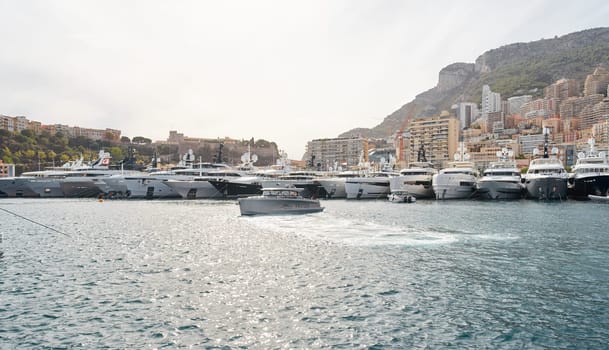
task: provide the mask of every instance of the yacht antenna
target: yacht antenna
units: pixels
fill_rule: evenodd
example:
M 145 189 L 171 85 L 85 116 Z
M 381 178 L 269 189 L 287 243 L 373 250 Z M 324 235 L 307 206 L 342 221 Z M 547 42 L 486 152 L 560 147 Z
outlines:
M 544 143 L 543 154 L 543 158 L 549 158 L 548 149 L 548 136 L 549 130 L 546 128 L 544 128 Z

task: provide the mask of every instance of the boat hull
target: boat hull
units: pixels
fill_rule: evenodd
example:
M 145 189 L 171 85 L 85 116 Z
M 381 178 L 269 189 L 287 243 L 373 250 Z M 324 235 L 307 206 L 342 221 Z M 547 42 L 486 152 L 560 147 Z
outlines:
M 607 196 L 609 191 L 609 174 L 605 175 L 597 175 L 593 176 L 577 177 L 570 179 L 574 184 L 568 186 L 568 196 L 573 199 L 580 200 L 589 200 L 589 195 L 600 196 Z
M 596 202 L 607 203 L 609 203 L 609 196 L 602 196 L 592 195 L 588 195 L 589 200 Z
M 519 181 L 496 181 L 490 180 L 488 181 L 479 181 L 477 185 L 477 191 L 480 199 L 484 199 L 501 200 L 518 199 L 522 199 L 524 190 L 522 183 Z
M 97 179 L 83 177 L 81 178 L 66 178 L 62 180 L 60 184 L 64 197 L 77 198 L 83 198 L 96 197 L 103 193 L 96 182 Z
M 239 203 L 241 215 L 267 215 L 300 214 L 304 214 L 320 212 L 324 209 L 320 204 L 318 200 L 307 199 L 303 198 L 294 199 L 286 198 L 277 198 L 253 197 L 247 198 L 240 198 Z
M 31 190 L 28 183 L 31 178 L 25 177 L 13 177 L 11 178 L 0 178 L 0 197 L 40 197 L 37 193 Z
M 261 185 L 257 183 L 252 183 L 242 182 L 223 180 L 209 180 L 210 184 L 216 188 L 226 198 L 230 199 L 254 196 L 262 194 Z
M 410 176 L 398 176 L 390 179 L 390 187 L 391 191 L 403 191 L 407 192 L 417 198 L 434 198 L 434 193 L 432 183 L 432 177 L 430 176 L 408 175 Z
M 360 181 L 354 180 L 356 181 L 348 181 L 345 183 L 346 197 L 348 199 L 375 199 L 386 198 L 390 192 L 389 181 L 378 181 L 368 182 Z
M 124 179 L 125 187 L 119 187 L 115 188 L 121 191 L 126 191 L 124 193 L 126 197 L 136 199 L 141 198 L 145 199 L 164 198 L 181 198 L 180 194 L 172 188 L 166 185 L 166 179 L 152 178 L 145 178 Z
M 540 178 L 527 179 L 525 183 L 526 189 L 526 197 L 530 199 L 549 200 L 562 200 L 567 198 L 567 182 L 566 178 L 560 177 L 538 177 Z
M 476 178 L 472 176 L 464 174 L 439 174 L 434 176 L 433 181 L 433 187 L 436 199 L 442 200 L 451 199 L 467 199 L 472 197 L 475 194 Z
M 61 179 L 54 179 L 36 178 L 29 180 L 28 185 L 33 192 L 37 193 L 39 197 L 50 198 L 64 197 L 63 191 L 61 187 Z
M 164 183 L 170 187 L 178 193 L 182 198 L 187 199 L 200 199 L 223 198 L 224 196 L 221 192 L 208 181 L 179 181 L 169 180 Z
M 338 178 L 336 179 L 319 179 L 314 181 L 325 190 L 326 194 L 326 198 L 346 198 L 347 196 L 345 188 L 345 179 Z

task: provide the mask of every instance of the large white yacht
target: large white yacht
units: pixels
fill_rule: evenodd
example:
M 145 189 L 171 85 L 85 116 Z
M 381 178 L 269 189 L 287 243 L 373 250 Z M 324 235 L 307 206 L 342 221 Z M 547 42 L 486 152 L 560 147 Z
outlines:
M 147 199 L 160 198 L 179 198 L 182 196 L 172 187 L 168 186 L 167 180 L 181 181 L 187 181 L 208 176 L 209 172 L 221 171 L 230 169 L 229 165 L 218 163 L 201 162 L 195 163 L 195 156 L 190 148 L 187 153 L 183 156 L 178 165 L 169 170 L 137 174 L 119 175 L 103 178 L 103 180 L 109 188 L 107 191 L 113 196 L 129 198 L 143 198 Z
M 490 166 L 484 171 L 482 176 L 477 183 L 477 191 L 481 199 L 519 199 L 523 197 L 524 188 L 522 181 L 521 174 L 513 158 L 513 151 L 504 148 L 500 151 L 497 151 L 498 161 L 490 163 Z
M 470 157 L 466 152 L 463 144 L 461 143 L 459 152 L 454 155 L 455 161 L 448 163 L 448 167 L 443 169 L 437 174 L 433 175 L 432 184 L 436 199 L 464 199 L 472 197 L 476 189 L 477 173 L 474 163 L 469 161 Z
M 345 182 L 346 199 L 379 199 L 381 198 L 386 199 L 388 194 L 390 194 L 390 183 L 389 185 L 390 178 L 399 175 L 395 172 L 387 172 L 382 171 L 380 172 L 371 172 L 363 176 L 347 178 Z
M 326 198 L 346 198 L 347 195 L 345 187 L 346 180 L 361 175 L 358 171 L 347 170 L 349 171 L 343 171 L 333 175 L 325 177 L 319 177 L 314 179 L 314 183 L 316 183 L 324 189 Z
M 437 174 L 437 170 L 433 168 L 432 162 L 418 161 L 416 162 L 411 162 L 407 168 L 400 170 L 399 175 L 390 179 L 390 191 L 403 191 L 408 193 L 418 199 L 425 198 L 434 198 L 434 195 L 432 183 L 433 176 Z
M 547 134 L 544 144 L 543 158 L 533 159 L 530 163 L 527 173 L 523 176 L 526 189 L 526 197 L 531 199 L 552 200 L 559 200 L 566 199 L 567 195 L 567 181 L 568 175 L 561 161 L 556 156 L 558 151 L 555 147 L 552 151 L 553 156 L 549 157 L 548 150 Z M 539 154 L 538 149 L 534 149 L 534 156 Z
M 577 200 L 589 200 L 589 195 L 596 196 L 608 196 L 609 184 L 609 164 L 607 160 L 605 152 L 598 152 L 595 147 L 595 138 L 588 139 L 589 149 L 587 153 L 581 152 L 577 154 L 578 159 L 572 169 L 572 173 L 568 176 L 568 196 Z

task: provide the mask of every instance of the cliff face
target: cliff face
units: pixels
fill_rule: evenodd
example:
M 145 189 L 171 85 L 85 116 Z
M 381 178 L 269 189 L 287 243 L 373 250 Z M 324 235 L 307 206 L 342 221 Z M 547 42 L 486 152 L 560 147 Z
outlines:
M 378 125 L 370 129 L 362 128 L 353 129 L 338 136 L 341 137 L 359 134 L 366 137 L 388 137 L 400 128 L 406 118 L 413 118 L 438 114 L 443 110 L 449 110 L 451 105 L 460 102 L 480 102 L 482 85 L 487 84 L 495 91 L 501 93 L 502 99 L 521 94 L 538 94 L 546 86 L 561 78 L 577 79 L 581 82 L 599 66 L 609 67 L 609 28 L 597 28 L 569 34 L 565 36 L 525 43 L 515 43 L 485 52 L 476 59 L 475 63 L 454 63 L 442 69 L 436 86 L 417 95 L 415 99 L 407 103 L 389 115 Z

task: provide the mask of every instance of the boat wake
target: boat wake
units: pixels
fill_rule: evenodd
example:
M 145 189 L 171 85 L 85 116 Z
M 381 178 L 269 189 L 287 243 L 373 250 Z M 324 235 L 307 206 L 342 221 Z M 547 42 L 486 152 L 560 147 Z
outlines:
M 454 243 L 458 240 L 457 234 L 425 229 L 423 230 L 413 227 L 404 227 L 370 222 L 362 220 L 334 217 L 330 218 L 326 215 L 321 221 L 319 214 L 299 216 L 271 216 L 243 218 L 247 221 L 263 230 L 297 235 L 316 240 L 328 241 L 334 243 L 356 246 L 369 246 L 392 245 L 415 246 L 442 245 Z

